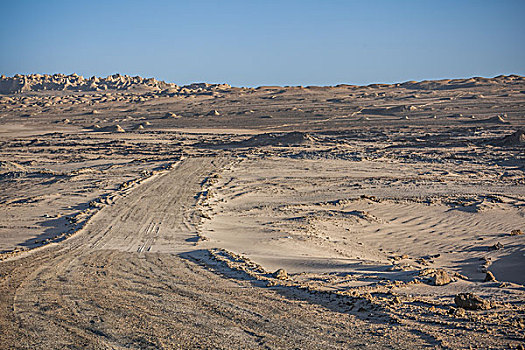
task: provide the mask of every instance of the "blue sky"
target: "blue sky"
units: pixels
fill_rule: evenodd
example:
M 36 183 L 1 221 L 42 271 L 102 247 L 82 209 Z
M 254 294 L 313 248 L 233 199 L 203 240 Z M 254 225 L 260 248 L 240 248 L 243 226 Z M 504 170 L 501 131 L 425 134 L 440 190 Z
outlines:
M 369 0 L 365 1 L 260 0 L 186 1 L 120 1 L 0 0 L 0 73 L 7 75 L 19 73 L 76 73 L 86 76 L 104 76 L 115 73 L 152 77 L 180 84 L 201 81 L 246 86 L 271 85 L 332 85 L 340 83 L 360 84 L 474 76 L 495 76 L 501 74 L 525 74 L 525 1 L 498 0 L 484 1 Z

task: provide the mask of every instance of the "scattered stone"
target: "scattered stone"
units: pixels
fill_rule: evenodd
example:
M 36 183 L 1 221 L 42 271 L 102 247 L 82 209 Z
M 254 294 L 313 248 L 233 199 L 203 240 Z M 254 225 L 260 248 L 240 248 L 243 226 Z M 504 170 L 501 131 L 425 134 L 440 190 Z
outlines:
M 515 229 L 517 230 L 512 230 L 510 233 L 511 236 L 521 235 L 524 233 L 519 229 Z
M 65 124 L 69 124 L 70 122 L 70 120 L 66 118 L 67 119 L 63 119 L 62 122 Z
M 200 212 L 200 216 L 205 219 L 211 219 L 210 215 L 208 213 L 204 212 Z
M 206 115 L 213 116 L 220 116 L 220 114 L 217 110 L 213 110 L 211 111 Z
M 180 116 L 175 113 L 171 112 L 167 112 L 165 115 L 165 118 L 180 118 Z
M 457 272 L 453 272 L 453 276 L 460 279 L 467 281 L 470 279 L 468 277 L 461 274 Z
M 499 250 L 505 247 L 504 246 L 504 245 L 499 242 L 497 242 L 497 243 L 493 245 L 488 248 L 489 251 Z
M 398 305 L 396 304 L 401 304 L 401 298 L 400 300 L 399 296 L 395 296 L 391 301 L 391 304 Z
M 449 284 L 452 280 L 449 275 L 445 270 L 439 269 L 438 269 L 432 277 L 432 281 L 433 285 L 438 286 Z
M 387 268 L 387 271 L 398 271 L 403 270 L 399 267 L 400 266 L 395 264 Z
M 90 114 L 99 114 L 100 112 L 96 110 L 94 110 L 90 112 L 92 113 Z
M 267 287 L 273 287 L 277 285 L 278 284 L 274 281 L 267 281 L 266 284 Z
M 465 309 L 461 308 L 450 307 L 450 308 L 448 311 L 448 313 L 456 317 L 464 317 L 466 314 Z
M 464 309 L 473 310 L 479 310 L 490 309 L 491 303 L 472 293 L 460 293 L 455 296 L 454 301 L 457 306 Z
M 495 277 L 492 273 L 493 272 L 487 271 L 486 272 L 486 278 L 485 276 L 484 282 L 493 282 L 497 281 Z
M 283 269 L 279 269 L 273 273 L 272 276 L 277 279 L 283 280 L 288 278 L 288 276 L 287 272 Z

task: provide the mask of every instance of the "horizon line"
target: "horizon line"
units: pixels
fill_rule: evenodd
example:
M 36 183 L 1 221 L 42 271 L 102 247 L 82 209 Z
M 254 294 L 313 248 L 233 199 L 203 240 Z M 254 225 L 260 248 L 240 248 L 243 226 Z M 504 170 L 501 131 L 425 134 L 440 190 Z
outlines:
M 0 73 L 0 77 L 4 79 L 14 78 L 18 75 L 23 76 L 39 75 L 46 76 L 53 76 L 57 75 L 68 76 L 78 76 L 88 80 L 94 78 L 106 78 L 116 76 L 130 77 L 133 78 L 139 77 L 143 79 L 154 79 L 159 82 L 174 84 L 181 87 L 196 84 L 221 85 L 227 84 L 231 87 L 242 88 L 280 87 L 322 87 L 351 86 L 366 87 L 376 85 L 395 85 L 415 82 L 419 83 L 424 82 L 451 80 L 486 79 L 494 79 L 504 77 L 516 77 L 525 78 L 525 76 L 517 73 L 504 73 L 493 76 L 483 76 L 479 75 L 475 76 L 459 76 L 434 78 L 416 79 L 410 79 L 402 81 L 384 82 L 372 82 L 363 84 L 344 82 L 322 85 L 324 84 L 274 84 L 248 85 L 236 85 L 226 82 L 195 81 L 188 83 L 178 83 L 167 80 L 163 80 L 153 76 L 146 76 L 125 74 L 120 72 L 116 72 L 108 75 L 90 75 L 90 76 L 79 74 L 75 72 L 69 73 L 63 73 L 59 72 L 51 73 L 34 73 L 15 73 L 11 76 Z

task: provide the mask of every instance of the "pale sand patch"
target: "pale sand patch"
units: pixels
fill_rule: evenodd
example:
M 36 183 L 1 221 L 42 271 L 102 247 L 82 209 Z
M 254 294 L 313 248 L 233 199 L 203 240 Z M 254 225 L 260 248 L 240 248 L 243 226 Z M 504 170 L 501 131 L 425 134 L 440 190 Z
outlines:
M 490 268 L 499 281 L 520 283 L 522 276 L 519 266 L 525 266 L 522 248 L 525 244 L 525 236 L 510 236 L 511 230 L 525 226 L 525 194 L 523 188 L 496 182 L 473 181 L 470 174 L 473 170 L 490 178 L 490 169 L 485 173 L 475 165 L 467 165 L 468 169 L 445 164 L 425 165 L 383 161 L 297 160 L 276 157 L 269 159 L 257 159 L 242 161 L 222 173 L 218 182 L 211 187 L 207 204 L 209 220 L 204 220 L 201 233 L 209 239 L 201 246 L 218 246 L 245 256 L 271 271 L 283 268 L 290 273 L 349 273 L 361 276 L 361 281 L 372 276 L 393 281 L 409 281 L 426 269 L 441 269 L 464 276 L 469 279 L 446 287 L 427 287 L 438 295 L 450 295 L 459 290 L 475 288 L 483 294 L 507 298 L 506 292 L 517 298 L 524 297 L 518 285 L 505 292 L 482 288 L 486 269 Z M 504 248 L 490 251 L 491 246 L 500 242 Z M 497 200 L 486 196 L 498 192 Z M 412 295 L 416 289 L 410 288 L 405 292 Z M 455 175 L 447 175 L 447 170 Z

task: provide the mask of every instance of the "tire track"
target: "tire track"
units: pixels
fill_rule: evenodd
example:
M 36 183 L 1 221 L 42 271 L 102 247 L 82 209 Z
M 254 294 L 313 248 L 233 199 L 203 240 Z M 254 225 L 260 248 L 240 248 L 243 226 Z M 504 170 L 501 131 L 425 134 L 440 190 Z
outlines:
M 191 158 L 183 161 L 171 171 L 146 181 L 128 194 L 103 209 L 76 235 L 58 245 L 50 246 L 26 257 L 0 264 L 0 349 L 42 349 L 59 348 L 82 349 L 167 349 L 180 348 L 249 349 L 288 348 L 316 349 L 377 348 L 408 348 L 407 344 L 420 344 L 421 338 L 408 332 L 400 332 L 387 338 L 381 336 L 383 330 L 393 326 L 380 323 L 367 322 L 355 316 L 335 311 L 320 305 L 264 288 L 254 288 L 251 281 L 229 277 L 180 257 L 178 253 L 194 249 L 194 243 L 187 240 L 196 237 L 197 198 L 203 178 L 227 162 L 223 159 Z

